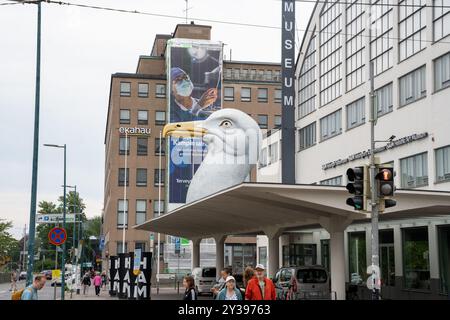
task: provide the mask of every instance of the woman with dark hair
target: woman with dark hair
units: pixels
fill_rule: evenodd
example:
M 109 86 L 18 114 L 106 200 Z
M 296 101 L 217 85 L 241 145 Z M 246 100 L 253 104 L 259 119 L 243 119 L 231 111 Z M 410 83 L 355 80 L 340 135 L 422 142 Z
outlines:
M 246 289 L 248 281 L 252 279 L 255 275 L 254 276 L 254 272 L 253 268 L 249 267 L 247 267 L 244 271 L 243 280 L 244 286 Z
M 195 286 L 194 279 L 192 276 L 185 276 L 183 279 L 183 285 L 185 289 L 183 300 L 197 300 L 197 295 L 195 290 Z

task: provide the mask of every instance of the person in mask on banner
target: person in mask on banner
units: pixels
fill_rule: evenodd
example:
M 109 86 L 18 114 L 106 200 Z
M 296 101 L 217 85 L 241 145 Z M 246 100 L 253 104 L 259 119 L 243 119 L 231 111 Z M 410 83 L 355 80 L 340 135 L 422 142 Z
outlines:
M 174 99 L 172 99 L 171 112 L 171 122 L 179 122 L 201 120 L 205 120 L 212 112 L 204 110 L 213 104 L 217 100 L 218 94 L 217 88 L 208 88 L 199 99 L 192 97 L 192 93 L 194 89 L 194 86 L 188 74 L 180 68 L 176 67 L 171 68 L 172 92 Z

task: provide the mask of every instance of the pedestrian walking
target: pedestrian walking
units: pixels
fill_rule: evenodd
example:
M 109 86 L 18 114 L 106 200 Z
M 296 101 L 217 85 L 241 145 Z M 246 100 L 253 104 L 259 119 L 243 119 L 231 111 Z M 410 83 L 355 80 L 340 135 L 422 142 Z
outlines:
M 197 300 L 197 294 L 195 290 L 194 278 L 191 276 L 185 276 L 183 279 L 183 285 L 185 289 L 183 300 Z
M 88 273 L 87 271 L 83 277 L 82 281 L 83 289 L 83 295 L 86 295 L 86 290 L 88 290 L 90 285 L 91 285 L 91 280 L 89 272 Z
M 95 293 L 98 297 L 99 296 L 102 283 L 102 279 L 99 272 L 96 272 L 95 276 L 93 280 L 94 285 L 95 289 Z
M 236 286 L 236 281 L 234 277 L 232 276 L 228 276 L 225 281 L 225 288 L 222 289 L 218 294 L 216 300 L 242 300 L 242 295 L 240 291 Z
M 43 275 L 37 275 L 34 279 L 33 283 L 29 286 L 22 290 L 16 291 L 16 293 L 12 295 L 12 300 L 19 300 L 18 295 L 20 292 L 20 300 L 38 300 L 38 290 L 41 290 L 45 285 L 46 281 L 46 277 Z
M 12 270 L 10 277 L 11 285 L 9 291 L 15 292 L 16 290 L 17 292 L 17 272 L 14 270 Z
M 103 290 L 106 290 L 107 286 L 107 276 L 105 271 L 103 271 L 101 276 L 102 280 L 102 284 Z
M 225 288 L 226 278 L 229 276 L 231 276 L 231 269 L 226 267 L 221 270 L 221 276 L 218 281 L 217 283 L 211 290 L 213 294 L 213 297 L 216 297 L 219 292 L 224 288 Z
M 246 300 L 275 300 L 276 296 L 275 287 L 272 281 L 266 277 L 265 273 L 265 269 L 262 264 L 258 264 L 255 268 L 255 277 L 249 280 L 246 290 L 245 296 Z

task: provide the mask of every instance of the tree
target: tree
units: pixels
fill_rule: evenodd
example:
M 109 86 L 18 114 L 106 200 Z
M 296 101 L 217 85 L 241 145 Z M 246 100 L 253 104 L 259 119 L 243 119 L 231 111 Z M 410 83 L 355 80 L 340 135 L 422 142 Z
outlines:
M 11 221 L 4 221 L 4 219 L 0 219 L 0 268 L 7 263 L 11 262 L 12 258 L 17 255 L 19 249 L 18 242 L 8 231 L 13 226 Z
M 101 231 L 102 220 L 100 216 L 96 216 L 86 221 L 83 225 L 83 243 L 84 243 L 82 255 L 82 261 L 87 262 L 91 262 L 95 265 L 95 259 L 96 255 L 100 252 L 99 247 L 99 239 Z M 95 239 L 92 238 L 95 237 Z

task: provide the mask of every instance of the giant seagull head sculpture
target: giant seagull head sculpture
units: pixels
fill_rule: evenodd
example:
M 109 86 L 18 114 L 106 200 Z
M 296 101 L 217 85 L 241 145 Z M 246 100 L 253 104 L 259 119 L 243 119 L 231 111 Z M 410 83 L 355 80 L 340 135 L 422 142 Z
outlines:
M 164 128 L 163 133 L 164 136 L 180 137 L 202 137 L 203 141 L 207 144 L 207 153 L 191 181 L 187 194 L 186 203 L 198 200 L 212 194 L 243 182 L 249 174 L 253 165 L 257 163 L 259 157 L 262 138 L 261 131 L 257 123 L 248 115 L 240 110 L 227 108 L 215 112 L 204 121 L 183 122 L 167 124 Z

